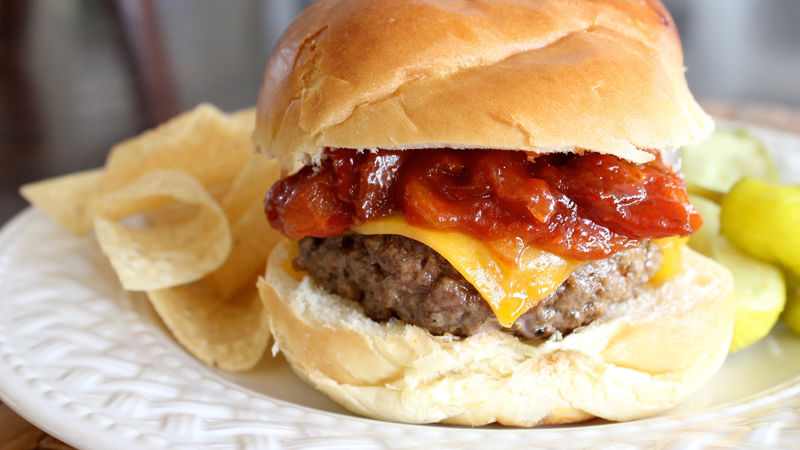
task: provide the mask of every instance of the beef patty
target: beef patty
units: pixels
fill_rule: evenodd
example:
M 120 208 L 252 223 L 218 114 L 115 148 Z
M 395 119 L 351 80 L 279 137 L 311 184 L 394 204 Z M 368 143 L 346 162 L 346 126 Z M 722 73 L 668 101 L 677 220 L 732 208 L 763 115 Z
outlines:
M 464 336 L 499 328 L 526 338 L 546 338 L 556 333 L 565 335 L 603 315 L 609 304 L 633 297 L 661 266 L 662 256 L 659 247 L 652 243 L 644 243 L 639 247 L 620 252 L 607 259 L 589 262 L 579 268 L 550 295 L 521 316 L 510 328 L 502 328 L 489 306 L 476 289 L 445 259 L 429 247 L 417 241 L 397 235 L 368 235 L 349 234 L 326 238 L 304 238 L 299 243 L 299 255 L 294 261 L 295 268 L 306 271 L 324 288 L 341 296 L 361 303 L 367 316 L 379 322 L 394 317 L 423 328 L 437 335 L 447 333 Z

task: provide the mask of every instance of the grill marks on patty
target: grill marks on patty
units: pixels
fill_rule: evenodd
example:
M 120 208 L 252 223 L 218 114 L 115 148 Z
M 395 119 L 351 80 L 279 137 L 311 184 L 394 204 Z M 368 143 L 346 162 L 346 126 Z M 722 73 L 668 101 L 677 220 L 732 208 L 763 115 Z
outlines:
M 526 338 L 546 338 L 558 333 L 564 335 L 602 316 L 609 305 L 634 296 L 661 266 L 662 260 L 660 249 L 654 243 L 645 243 L 639 247 L 622 251 L 607 259 L 587 262 L 549 296 L 520 317 L 510 328 L 502 328 L 488 305 L 474 287 L 445 259 L 429 247 L 417 241 L 397 235 L 367 235 L 350 234 L 325 238 L 304 238 L 299 243 L 299 255 L 294 261 L 295 268 L 306 271 L 324 288 L 341 296 L 361 303 L 367 316 L 380 322 L 395 316 L 408 323 L 425 328 L 433 334 L 449 333 L 464 336 L 498 328 Z

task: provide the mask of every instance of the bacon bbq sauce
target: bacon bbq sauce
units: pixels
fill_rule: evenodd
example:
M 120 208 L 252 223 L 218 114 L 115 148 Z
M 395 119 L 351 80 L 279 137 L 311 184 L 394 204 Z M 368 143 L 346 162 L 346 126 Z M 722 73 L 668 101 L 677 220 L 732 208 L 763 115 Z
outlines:
M 295 241 L 307 236 L 326 237 L 347 233 L 351 226 L 395 214 L 403 214 L 410 225 L 446 231 L 458 231 L 484 241 L 499 257 L 514 262 L 526 245 L 532 245 L 561 256 L 582 260 L 593 260 L 606 258 L 621 250 L 639 245 L 640 240 L 692 234 L 703 222 L 688 200 L 683 180 L 656 155 L 656 160 L 643 164 L 636 164 L 614 156 L 589 152 L 562 154 L 532 154 L 521 151 L 432 149 L 423 150 L 361 152 L 351 149 L 329 149 L 320 166 L 308 166 L 276 183 L 267 194 L 264 207 L 271 226 Z

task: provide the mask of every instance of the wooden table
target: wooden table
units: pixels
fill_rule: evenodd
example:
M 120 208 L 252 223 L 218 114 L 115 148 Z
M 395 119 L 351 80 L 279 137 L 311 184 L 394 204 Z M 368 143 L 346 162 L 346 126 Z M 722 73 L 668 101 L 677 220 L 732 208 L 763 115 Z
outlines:
M 707 111 L 716 117 L 737 120 L 762 126 L 794 132 L 800 134 L 800 110 L 772 105 L 756 105 L 736 106 L 722 102 L 707 102 L 703 104 Z M 0 403 L 0 449 L 4 450 L 33 449 L 59 450 L 72 448 L 45 433 L 23 419 L 6 406 Z

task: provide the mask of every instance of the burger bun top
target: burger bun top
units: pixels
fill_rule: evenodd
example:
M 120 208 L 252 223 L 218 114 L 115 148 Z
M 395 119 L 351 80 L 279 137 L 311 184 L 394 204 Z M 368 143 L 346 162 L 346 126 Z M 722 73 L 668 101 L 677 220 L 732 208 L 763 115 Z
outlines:
M 394 0 L 319 0 L 297 18 L 281 37 L 269 60 L 259 97 L 255 145 L 263 152 L 278 159 L 284 169 L 293 170 L 318 159 L 326 147 L 369 149 L 490 148 L 545 152 L 587 150 L 616 155 L 634 162 L 648 162 L 654 155 L 642 149 L 671 149 L 701 141 L 711 133 L 714 124 L 695 101 L 687 87 L 679 38 L 671 16 L 657 0 L 630 1 L 616 0 L 478 0 L 474 1 Z

